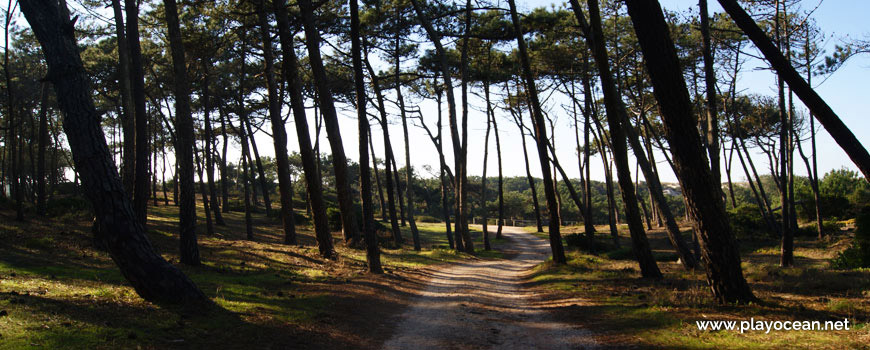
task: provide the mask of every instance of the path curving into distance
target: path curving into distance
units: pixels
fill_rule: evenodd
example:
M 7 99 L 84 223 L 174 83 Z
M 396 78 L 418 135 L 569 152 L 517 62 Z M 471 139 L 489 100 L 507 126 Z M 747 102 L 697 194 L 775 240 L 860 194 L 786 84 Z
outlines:
M 524 232 L 521 228 L 504 226 L 503 233 L 508 240 L 500 249 L 511 255 L 512 259 L 472 260 L 456 264 L 443 265 L 427 271 L 431 276 L 424 290 L 412 300 L 412 306 L 401 315 L 395 333 L 383 346 L 383 350 L 423 350 L 518 349 L 589 349 L 597 347 L 590 332 L 575 325 L 559 322 L 542 304 L 535 301 L 536 293 L 522 286 L 532 268 L 549 257 L 550 249 L 547 241 Z

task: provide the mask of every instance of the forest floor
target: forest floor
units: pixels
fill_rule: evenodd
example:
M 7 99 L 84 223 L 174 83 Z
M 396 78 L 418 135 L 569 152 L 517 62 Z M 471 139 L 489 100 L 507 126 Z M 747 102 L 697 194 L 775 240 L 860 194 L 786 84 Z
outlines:
M 660 281 L 641 279 L 639 269 L 631 253 L 627 227 L 620 226 L 620 241 L 623 248 L 591 253 L 568 248 L 568 265 L 556 265 L 549 261 L 536 266 L 527 287 L 551 291 L 550 301 L 581 299 L 568 308 L 558 308 L 554 310 L 564 322 L 582 325 L 595 334 L 595 339 L 605 348 L 683 349 L 870 349 L 870 269 L 836 270 L 830 268 L 830 260 L 849 245 L 855 234 L 849 231 L 835 233 L 820 241 L 813 237 L 797 237 L 795 251 L 796 267 L 779 268 L 779 242 L 771 240 L 741 241 L 740 246 L 744 274 L 759 302 L 748 305 L 719 305 L 713 300 L 702 269 L 687 271 L 679 264 L 663 229 L 654 229 L 647 232 L 652 249 L 665 278 Z M 695 321 L 722 320 L 747 321 L 751 319 L 769 321 L 850 321 L 850 331 L 745 331 L 699 331 Z M 598 240 L 610 242 L 608 227 L 598 227 Z M 582 227 L 563 228 L 562 234 L 582 232 Z M 525 228 L 537 236 L 546 237 L 545 233 L 534 233 L 534 228 Z M 686 226 L 683 232 L 687 239 L 691 230 Z
M 338 260 L 326 261 L 318 256 L 310 226 L 299 225 L 299 246 L 283 246 L 279 219 L 254 213 L 255 241 L 246 241 L 242 212 L 224 213 L 228 226 L 216 226 L 215 236 L 199 235 L 203 266 L 191 267 L 178 264 L 176 227 L 178 207 L 159 205 L 149 211 L 149 235 L 158 252 L 189 275 L 217 306 L 206 311 L 158 307 L 139 298 L 122 277 L 107 254 L 92 248 L 89 217 L 71 213 L 16 224 L 13 211 L 0 210 L 0 349 L 333 349 L 430 348 L 434 345 L 421 342 L 425 335 L 454 339 L 453 345 L 436 348 L 560 348 L 564 343 L 577 347 L 593 344 L 606 348 L 861 348 L 870 345 L 868 331 L 870 271 L 836 271 L 827 269 L 827 261 L 849 243 L 848 233 L 823 242 L 807 239 L 797 239 L 797 268 L 776 268 L 776 242 L 742 244 L 745 274 L 763 303 L 746 306 L 720 306 L 713 304 L 700 272 L 684 272 L 675 261 L 660 230 L 649 233 L 666 279 L 656 282 L 640 279 L 635 264 L 623 249 L 593 255 L 569 249 L 569 265 L 557 266 L 545 259 L 550 254 L 546 241 L 508 229 L 506 239 L 494 240 L 495 251 L 478 251 L 475 256 L 448 250 L 443 223 L 418 223 L 424 250 L 415 253 L 409 246 L 382 250 L 385 275 L 365 274 L 365 251 L 348 248 L 337 242 Z M 847 318 L 862 325 L 849 332 L 702 332 L 694 328 L 694 320 L 746 319 L 750 317 L 778 320 L 822 320 Z M 406 241 L 410 243 L 410 232 L 403 228 Z

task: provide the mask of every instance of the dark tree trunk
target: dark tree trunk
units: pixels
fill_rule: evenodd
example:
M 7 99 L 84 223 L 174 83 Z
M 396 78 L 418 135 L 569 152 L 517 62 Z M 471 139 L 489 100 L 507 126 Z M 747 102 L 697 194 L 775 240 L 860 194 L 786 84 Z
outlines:
M 48 127 L 48 108 L 47 104 L 48 100 L 48 85 L 44 83 L 41 86 L 41 97 L 40 110 L 38 118 L 38 148 L 37 161 L 36 184 L 36 214 L 41 216 L 46 215 L 46 149 L 49 142 Z
M 466 198 L 463 194 L 464 185 L 467 181 L 463 170 L 465 163 L 462 150 L 463 146 L 460 139 L 456 103 L 453 92 L 452 69 L 448 61 L 447 54 L 441 42 L 441 35 L 436 31 L 431 22 L 424 12 L 419 0 L 411 0 L 417 17 L 435 48 L 441 75 L 444 82 L 448 105 L 448 118 L 452 144 L 454 152 L 455 174 L 454 178 L 455 204 L 456 236 L 461 237 L 464 242 L 464 248 L 457 239 L 456 249 L 473 252 L 473 246 L 466 228 L 467 222 L 465 215 Z M 466 32 L 468 32 L 468 24 L 471 10 L 470 6 L 466 6 Z M 463 74 L 465 72 L 463 63 Z
M 77 170 L 81 175 L 85 194 L 92 203 L 100 228 L 111 256 L 123 274 L 140 296 L 149 301 L 172 303 L 188 303 L 205 301 L 206 297 L 186 276 L 156 253 L 146 235 L 144 225 L 136 218 L 128 196 L 124 190 L 117 169 L 111 159 L 99 121 L 100 117 L 94 106 L 90 95 L 92 91 L 78 51 L 68 11 L 65 6 L 52 1 L 22 1 L 19 5 L 42 46 L 50 72 L 46 78 L 53 84 L 59 107 L 64 117 L 64 125 Z
M 414 215 L 413 169 L 410 160 L 410 145 L 407 121 L 408 118 L 406 114 L 400 75 L 401 71 L 400 62 L 400 32 L 398 29 L 395 34 L 395 45 L 394 49 L 395 55 L 395 85 L 397 100 L 402 122 L 405 153 L 405 196 L 407 200 L 407 217 L 411 230 L 414 250 L 421 251 L 421 244 L 419 234 L 415 220 Z M 399 14 L 398 7 L 397 8 L 397 15 Z
M 215 150 L 214 145 L 214 137 L 212 128 L 210 115 L 211 111 L 210 100 L 209 77 L 209 67 L 211 63 L 210 59 L 203 59 L 203 76 L 202 97 L 204 120 L 205 143 L 203 152 L 205 163 L 205 172 L 207 177 L 210 206 L 215 218 L 215 223 L 220 226 L 225 226 L 226 224 L 221 213 L 220 205 L 217 199 L 217 189 L 214 180 L 214 159 L 213 155 Z
M 269 107 L 269 116 L 274 144 L 278 179 L 280 205 L 281 203 L 280 215 L 282 220 L 285 244 L 293 245 L 297 244 L 292 198 L 292 182 L 287 147 L 287 135 L 283 118 L 281 114 L 282 104 L 278 92 L 278 85 L 276 81 L 274 70 L 274 54 L 272 50 L 272 41 L 269 29 L 268 13 L 265 6 L 265 0 L 257 1 L 259 24 L 263 46 L 264 62 L 264 74 L 266 78 Z M 269 209 L 267 200 L 267 210 Z
M 389 152 L 391 155 L 390 161 L 388 165 L 392 165 L 392 170 L 393 178 L 395 186 L 395 190 L 396 196 L 398 200 L 398 205 L 400 224 L 402 227 L 406 226 L 406 218 L 404 196 L 402 196 L 403 190 L 401 181 L 399 177 L 399 171 L 397 167 L 395 156 L 390 143 L 390 148 Z
M 200 180 L 199 186 L 202 197 L 202 201 L 206 220 L 206 234 L 210 236 L 214 236 L 214 228 L 210 210 L 210 199 L 207 190 L 206 183 L 202 180 L 204 179 L 203 172 L 203 165 L 201 160 L 199 156 L 199 151 L 196 147 L 194 142 L 194 155 L 197 169 L 197 173 Z
M 540 104 L 534 79 L 530 64 L 525 41 L 521 25 L 514 0 L 508 0 L 514 31 L 517 41 L 524 80 L 529 94 L 531 113 L 540 162 L 550 220 L 548 233 L 554 262 L 565 265 L 566 259 L 560 233 L 560 225 L 557 210 L 557 201 L 551 176 L 548 156 L 546 127 Z
M 462 250 L 461 245 L 461 240 L 458 236 L 454 243 L 454 237 L 451 231 L 451 226 L 449 202 L 448 194 L 449 188 L 448 184 L 449 182 L 445 175 L 447 166 L 444 158 L 443 149 L 442 124 L 442 112 L 441 105 L 443 89 L 437 84 L 437 73 L 433 84 L 436 90 L 436 100 L 438 107 L 438 117 L 436 125 L 437 131 L 437 135 L 434 140 L 439 154 L 439 174 L 442 209 L 442 213 L 445 224 L 447 240 L 451 249 Z
M 863 173 L 866 181 L 870 181 L 870 155 L 851 131 L 840 119 L 837 115 L 800 75 L 753 20 L 740 6 L 736 0 L 719 0 L 720 4 L 747 36 L 752 40 L 781 78 L 787 82 L 789 86 L 798 96 L 809 109 L 813 116 L 818 119 L 832 137 L 836 141 Z
M 617 86 L 610 71 L 608 55 L 605 47 L 598 4 L 598 0 L 587 0 L 590 16 L 590 25 L 587 34 L 587 43 L 592 50 L 602 83 L 606 113 L 610 133 L 612 154 L 617 170 L 617 178 L 619 183 L 634 252 L 643 277 L 659 279 L 662 275 L 651 252 L 638 207 L 638 197 L 630 173 L 628 161 L 625 129 L 631 125 L 623 125 L 622 120 L 628 120 L 627 116 L 620 116 L 624 111 Z M 634 137 L 635 154 L 640 154 L 637 161 L 644 161 L 645 157 L 637 146 L 637 139 Z M 575 7 L 579 12 L 579 6 Z
M 347 163 L 332 94 L 330 90 L 328 79 L 320 53 L 320 35 L 315 23 L 314 9 L 311 0 L 299 0 L 299 4 L 301 11 L 305 33 L 306 45 L 308 49 L 310 62 L 320 104 L 321 112 L 323 116 L 333 156 L 333 165 L 336 181 L 336 185 L 344 235 L 345 240 L 358 241 L 360 237 L 355 217 L 355 212 L 348 174 Z
M 517 114 L 518 115 L 514 115 L 515 120 L 520 131 L 521 141 L 523 148 L 524 163 L 528 182 L 530 187 L 533 206 L 537 227 L 537 232 L 543 232 L 543 225 L 540 213 L 537 192 L 534 179 L 531 175 L 527 147 L 525 140 L 525 128 L 521 116 Z
M 708 154 L 710 161 L 712 176 L 720 184 L 719 188 L 721 192 L 721 177 L 719 157 L 719 131 L 717 101 L 716 77 L 714 69 L 713 52 L 714 49 L 711 43 L 710 25 L 708 15 L 707 0 L 699 0 L 700 20 L 702 39 L 702 45 L 704 68 L 706 96 L 706 119 L 707 123 L 706 130 L 706 139 Z
M 274 1 L 274 7 L 283 58 L 282 73 L 286 82 L 291 101 L 291 105 L 294 118 L 307 189 L 308 201 L 311 208 L 314 225 L 315 235 L 321 256 L 328 258 L 333 258 L 335 254 L 332 241 L 332 237 L 329 229 L 325 206 L 322 195 L 323 191 L 322 182 L 316 163 L 320 161 L 316 158 L 312 147 L 302 93 L 302 84 L 297 70 L 298 65 L 293 43 L 293 34 L 290 29 L 290 22 L 284 1 Z
M 126 16 L 126 36 L 130 51 L 130 70 L 129 74 L 133 105 L 133 113 L 135 120 L 135 172 L 132 192 L 133 198 L 133 205 L 137 218 L 143 225 L 147 225 L 147 203 L 149 195 L 148 185 L 149 177 L 150 149 L 148 134 L 148 118 L 146 107 L 144 77 L 144 64 L 140 43 L 138 23 L 139 7 L 137 0 L 124 0 Z
M 370 128 L 366 111 L 366 97 L 361 50 L 362 52 L 358 0 L 350 0 L 352 59 L 354 74 L 354 83 L 356 96 L 359 140 L 358 147 L 360 155 L 359 163 L 360 167 L 360 197 L 362 205 L 362 230 L 366 245 L 366 255 L 369 272 L 378 274 L 383 272 L 380 260 L 380 254 L 374 221 L 371 175 L 368 163 L 368 136 Z
M 383 188 L 381 184 L 379 172 L 377 166 L 377 161 L 376 154 L 374 150 L 372 141 L 371 128 L 370 123 L 367 132 L 367 137 L 369 145 L 369 150 L 371 155 L 372 163 L 372 170 L 374 174 L 375 179 L 379 197 L 379 207 L 381 216 L 383 221 L 388 221 L 387 211 L 384 196 Z
M 222 152 L 220 162 L 220 172 L 222 211 L 224 213 L 229 213 L 230 210 L 229 205 L 229 182 L 227 165 L 228 163 L 227 157 L 228 141 L 228 136 L 226 130 L 226 118 L 228 118 L 225 114 L 223 108 L 219 108 L 219 114 L 221 125 L 221 134 L 223 139 L 222 148 Z
M 391 165 L 393 157 L 391 142 L 389 135 L 387 115 L 383 96 L 380 87 L 379 79 L 369 62 L 367 52 L 365 54 L 365 63 L 370 75 L 377 102 L 377 108 L 381 116 L 380 122 L 384 139 L 385 157 L 384 161 L 385 185 L 387 192 L 387 203 L 392 234 L 395 243 L 400 247 L 403 242 L 402 235 L 399 226 L 395 199 L 397 196 L 395 189 L 393 171 Z
M 136 151 L 135 144 L 136 133 L 135 126 L 135 116 L 130 75 L 130 48 L 128 44 L 124 26 L 123 11 L 119 0 L 112 0 L 112 5 L 115 22 L 116 35 L 118 42 L 120 99 L 123 107 L 122 122 L 123 137 L 124 141 L 122 152 L 122 170 L 121 172 L 123 184 L 128 193 L 132 193 L 134 188 Z
M 486 108 L 487 124 L 484 141 L 483 166 L 481 182 L 480 199 L 480 207 L 482 214 L 482 227 L 484 247 L 485 250 L 491 250 L 488 227 L 488 210 L 486 198 L 487 190 L 487 164 L 489 148 L 489 137 L 491 130 L 492 107 L 489 97 L 489 87 L 488 83 L 484 82 L 485 97 L 486 103 Z
M 261 195 L 262 195 L 265 208 L 266 217 L 271 217 L 271 199 L 268 184 L 265 175 L 265 170 L 262 164 L 261 158 L 259 155 L 258 149 L 254 135 L 253 126 L 252 128 L 250 117 L 247 112 L 241 114 L 245 119 L 241 121 L 242 126 L 246 128 L 250 146 L 253 152 L 248 154 L 249 156 L 253 155 L 253 159 L 249 159 L 254 163 L 256 171 L 257 172 L 260 186 Z
M 687 208 L 698 234 L 706 269 L 708 282 L 711 286 L 715 298 L 721 303 L 736 302 L 749 302 L 755 299 L 742 273 L 739 254 L 716 182 L 711 173 L 701 140 L 695 128 L 696 121 L 692 116 L 692 107 L 669 29 L 657 0 L 639 0 L 626 3 L 646 62 L 673 155 L 673 162 L 688 204 Z
M 182 263 L 195 266 L 200 264 L 200 256 L 197 243 L 196 232 L 196 213 L 193 154 L 194 142 L 195 141 L 192 114 L 190 104 L 190 91 L 187 74 L 184 47 L 181 34 L 176 0 L 164 0 L 173 67 L 175 89 L 176 126 L 175 155 L 179 170 L 178 176 L 180 189 L 179 229 L 180 233 L 180 259 Z
M 504 196 L 503 175 L 502 156 L 500 144 L 500 138 L 499 136 L 496 118 L 494 112 L 491 117 L 493 126 L 493 132 L 495 136 L 496 146 L 496 150 L 498 165 L 498 215 L 496 239 L 502 238 L 502 234 L 504 223 Z
M 605 174 L 605 186 L 608 205 L 608 223 L 611 236 L 613 242 L 616 247 L 620 246 L 618 231 L 616 220 L 614 193 L 612 182 L 611 168 L 608 161 L 606 148 L 607 144 L 603 137 L 602 127 L 596 114 L 596 116 L 591 117 L 596 126 L 595 140 L 602 158 L 602 162 Z

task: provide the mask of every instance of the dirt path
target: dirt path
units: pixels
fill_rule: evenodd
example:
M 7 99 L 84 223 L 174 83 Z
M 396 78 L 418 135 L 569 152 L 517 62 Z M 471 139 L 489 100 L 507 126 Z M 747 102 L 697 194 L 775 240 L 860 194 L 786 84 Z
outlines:
M 546 309 L 545 303 L 538 303 L 535 292 L 523 288 L 522 284 L 533 266 L 546 259 L 550 253 L 549 242 L 524 232 L 519 228 L 505 226 L 503 232 L 509 242 L 500 249 L 514 256 L 509 260 L 476 260 L 446 266 L 432 271 L 426 289 L 412 301 L 412 306 L 402 315 L 395 334 L 382 347 L 386 350 L 410 349 L 415 350 L 438 349 L 585 349 L 597 347 L 589 331 L 572 325 L 560 322 Z

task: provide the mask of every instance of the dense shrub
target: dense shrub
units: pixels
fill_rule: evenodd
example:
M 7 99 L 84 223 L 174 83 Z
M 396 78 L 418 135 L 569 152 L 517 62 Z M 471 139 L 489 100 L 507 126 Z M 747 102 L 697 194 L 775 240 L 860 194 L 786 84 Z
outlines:
M 742 204 L 737 207 L 728 210 L 729 220 L 735 235 L 740 239 L 764 237 L 769 238 L 775 238 L 775 233 L 770 232 L 764 219 L 759 211 L 757 206 L 748 204 Z
M 83 197 L 77 196 L 65 196 L 63 197 L 57 197 L 51 200 L 46 203 L 46 208 L 48 216 L 58 216 L 70 214 L 85 216 L 93 215 L 92 212 L 92 206 L 90 201 Z
M 342 228 L 341 213 L 339 209 L 334 207 L 328 207 L 326 211 L 329 226 L 331 231 L 340 231 Z
M 584 234 L 578 233 L 572 233 L 564 236 L 566 243 L 568 247 L 591 253 L 598 253 L 607 250 L 611 248 L 609 244 L 597 239 L 589 240 Z
M 426 215 L 419 215 L 414 217 L 417 222 L 430 223 L 439 223 L 443 221 L 439 219 L 432 216 Z
M 831 267 L 839 269 L 866 268 L 870 267 L 870 206 L 864 206 L 856 218 L 856 223 L 855 238 L 851 246 L 843 252 L 839 253 L 837 257 L 832 260 Z

